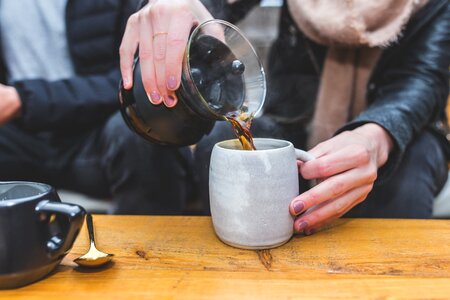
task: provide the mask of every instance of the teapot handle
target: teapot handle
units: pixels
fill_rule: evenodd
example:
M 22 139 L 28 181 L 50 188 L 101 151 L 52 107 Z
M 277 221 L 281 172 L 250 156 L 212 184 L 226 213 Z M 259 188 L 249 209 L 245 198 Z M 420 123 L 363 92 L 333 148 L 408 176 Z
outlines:
M 57 216 L 54 222 L 59 222 L 58 224 L 61 229 L 62 233 L 55 233 L 50 231 L 50 237 L 45 244 L 48 252 L 51 257 L 56 257 L 61 258 L 69 252 L 82 226 L 86 212 L 82 207 L 74 204 L 64 203 L 46 200 L 43 200 L 38 203 L 35 208 L 35 212 L 39 215 L 49 216 L 53 214 Z M 62 215 L 63 219 L 68 221 L 66 222 L 61 222 L 61 218 L 57 218 Z M 49 220 L 46 216 L 45 221 Z

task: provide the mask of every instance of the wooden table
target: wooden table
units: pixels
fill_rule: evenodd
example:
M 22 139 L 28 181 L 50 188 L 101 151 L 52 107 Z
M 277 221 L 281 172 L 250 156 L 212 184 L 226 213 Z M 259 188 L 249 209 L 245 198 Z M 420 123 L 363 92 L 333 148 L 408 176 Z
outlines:
M 259 251 L 241 250 L 227 246 L 216 238 L 209 217 L 101 216 L 94 216 L 98 248 L 116 254 L 114 263 L 104 270 L 85 270 L 76 268 L 71 260 L 84 252 L 88 246 L 87 233 L 84 227 L 73 249 L 54 273 L 44 280 L 16 290 L 0 291 L 0 298 L 11 299 L 139 299 L 232 299 L 253 298 L 257 299 L 328 298 L 348 299 L 352 298 L 377 299 L 393 298 L 422 299 L 436 298 L 450 299 L 450 220 L 402 220 L 356 219 L 339 220 L 330 228 L 310 236 L 296 236 L 288 244 L 276 249 Z

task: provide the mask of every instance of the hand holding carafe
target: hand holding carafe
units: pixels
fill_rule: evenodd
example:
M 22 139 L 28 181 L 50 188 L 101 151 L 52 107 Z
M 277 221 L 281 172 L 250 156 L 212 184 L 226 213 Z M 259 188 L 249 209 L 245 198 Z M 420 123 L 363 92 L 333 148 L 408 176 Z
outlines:
M 130 17 L 127 26 L 120 48 L 120 63 L 124 89 L 131 89 L 133 85 L 133 64 L 135 52 L 139 47 L 139 57 L 142 68 L 142 83 L 150 101 L 154 104 L 164 103 L 167 107 L 174 107 L 178 100 L 175 94 L 180 85 L 182 62 L 191 28 L 206 21 L 214 18 L 199 0 L 176 0 L 166 1 L 150 0 L 148 4 Z
M 207 18 L 195 18 L 195 4 L 189 13 L 190 17 L 182 18 L 167 30 L 175 30 L 180 23 L 191 30 L 178 32 L 173 36 L 170 31 L 166 34 L 161 31 L 155 32 L 155 28 L 162 28 L 158 22 L 161 18 L 160 14 L 167 13 L 172 9 L 172 16 L 167 18 L 173 20 L 180 13 L 180 9 L 188 10 L 188 6 L 175 6 L 181 1 L 169 3 L 152 2 L 131 18 L 127 27 L 123 42 L 121 57 L 123 80 L 120 93 L 120 103 L 122 114 L 129 127 L 149 141 L 164 145 L 181 146 L 194 144 L 210 131 L 217 120 L 235 120 L 245 126 L 250 124 L 254 116 L 260 111 L 265 99 L 266 87 L 265 74 L 261 63 L 252 46 L 236 26 L 224 21 L 212 19 L 197 25 L 198 20 Z M 136 45 L 139 45 L 139 57 L 133 61 L 131 53 L 136 50 Z M 153 32 L 152 40 L 143 38 Z M 144 43 L 152 44 L 151 50 Z M 165 45 L 159 44 L 164 37 Z M 167 93 L 163 97 L 157 98 L 162 93 Z M 164 78 L 168 80 L 161 84 Z M 176 84 L 172 83 L 175 77 Z

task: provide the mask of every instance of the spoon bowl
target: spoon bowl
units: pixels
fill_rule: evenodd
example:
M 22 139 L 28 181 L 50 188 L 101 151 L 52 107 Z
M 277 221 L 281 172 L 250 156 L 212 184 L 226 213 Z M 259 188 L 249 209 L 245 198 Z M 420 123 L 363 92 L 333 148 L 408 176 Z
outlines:
M 98 267 L 103 265 L 109 262 L 113 258 L 114 254 L 111 254 L 100 251 L 96 248 L 95 241 L 93 226 L 92 215 L 87 213 L 86 220 L 90 242 L 90 247 L 87 253 L 75 259 L 74 262 L 83 267 Z

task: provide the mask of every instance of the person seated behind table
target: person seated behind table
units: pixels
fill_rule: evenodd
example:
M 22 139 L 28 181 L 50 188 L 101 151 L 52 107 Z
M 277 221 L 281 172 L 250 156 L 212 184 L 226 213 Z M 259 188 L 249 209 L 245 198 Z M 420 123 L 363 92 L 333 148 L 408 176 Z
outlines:
M 100 197 L 110 197 L 115 202 L 111 213 L 130 214 L 182 214 L 190 183 L 186 169 L 180 161 L 190 160 L 190 152 L 185 149 L 173 150 L 151 145 L 129 130 L 118 112 L 119 60 L 119 46 L 127 18 L 138 8 L 138 1 L 125 0 L 97 1 L 84 0 L 70 1 L 29 1 L 1 0 L 0 5 L 0 30 L 1 36 L 0 59 L 0 180 L 28 180 L 44 182 L 60 188 L 64 188 Z M 180 189 L 172 189 L 174 183 Z
M 446 119 L 445 108 L 448 91 L 448 69 L 450 61 L 450 6 L 448 0 L 407 1 L 348 1 L 286 0 L 282 6 L 279 35 L 273 46 L 269 60 L 267 105 L 264 119 L 255 119 L 253 131 L 255 135 L 282 137 L 292 141 L 296 147 L 306 147 L 318 159 L 298 165 L 304 179 L 319 179 L 320 183 L 293 199 L 289 208 L 292 215 L 296 216 L 295 230 L 308 234 L 340 216 L 430 218 L 432 213 L 432 201 L 443 185 L 447 177 L 448 142 L 434 125 Z M 180 85 L 181 59 L 191 27 L 214 16 L 236 20 L 258 1 L 211 1 L 204 1 L 212 14 L 198 1 L 179 1 L 153 1 L 131 17 L 121 47 L 121 72 L 127 88 L 131 87 L 133 53 L 139 44 L 141 63 L 147 67 L 141 72 L 148 95 L 174 96 L 173 91 Z M 207 189 L 207 175 L 209 156 L 213 143 L 225 137 L 232 136 L 230 126 L 224 122 L 217 124 L 212 133 L 197 145 L 197 163 L 203 178 L 201 189 Z M 167 35 L 155 34 L 166 31 Z

